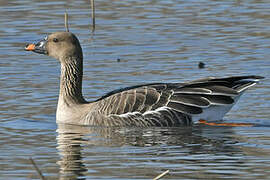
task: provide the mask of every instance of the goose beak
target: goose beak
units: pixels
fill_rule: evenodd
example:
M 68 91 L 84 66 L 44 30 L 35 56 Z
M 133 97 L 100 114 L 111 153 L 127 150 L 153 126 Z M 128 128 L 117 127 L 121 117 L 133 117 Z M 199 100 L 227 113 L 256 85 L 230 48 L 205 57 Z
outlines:
M 47 54 L 46 48 L 47 38 L 44 39 L 35 44 L 28 44 L 25 46 L 25 50 L 27 51 L 31 51 L 41 54 Z

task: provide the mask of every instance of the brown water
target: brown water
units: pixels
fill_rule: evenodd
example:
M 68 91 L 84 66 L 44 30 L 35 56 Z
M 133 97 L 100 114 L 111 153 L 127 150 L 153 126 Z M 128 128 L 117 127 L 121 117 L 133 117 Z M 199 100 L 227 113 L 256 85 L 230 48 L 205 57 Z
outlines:
M 151 179 L 168 169 L 170 173 L 165 178 L 170 179 L 269 179 L 270 175 L 270 31 L 270 2 L 261 0 L 241 1 L 242 0 L 222 1 L 209 0 L 195 1 L 157 0 L 141 1 L 130 0 L 122 1 L 96 1 L 96 31 L 91 36 L 89 0 L 61 1 L 8 0 L 0 2 L 0 150 L 0 179 L 40 179 L 29 160 L 31 156 L 48 179 Z M 149 128 L 145 129 L 127 128 L 117 129 L 56 125 L 55 118 L 59 81 L 60 67 L 57 61 L 48 57 L 23 51 L 25 43 L 39 40 L 49 33 L 64 30 L 64 12 L 67 7 L 69 14 L 70 30 L 79 37 L 84 51 L 84 93 L 87 99 L 93 99 L 111 90 L 121 87 L 143 83 L 156 82 L 180 82 L 210 76 L 222 76 L 256 74 L 267 77 L 262 82 L 248 91 L 225 119 L 234 122 L 255 122 L 257 127 L 209 127 L 201 126 L 174 128 Z M 197 64 L 201 61 L 206 64 L 206 68 L 198 69 Z

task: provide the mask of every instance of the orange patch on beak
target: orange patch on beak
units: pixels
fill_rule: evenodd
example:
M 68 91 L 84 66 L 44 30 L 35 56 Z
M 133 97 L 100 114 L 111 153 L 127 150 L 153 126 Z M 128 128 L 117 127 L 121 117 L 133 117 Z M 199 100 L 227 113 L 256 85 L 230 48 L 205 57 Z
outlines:
M 26 51 L 31 51 L 35 50 L 35 44 L 28 44 L 25 48 Z
M 208 122 L 205 120 L 199 120 L 199 124 L 203 124 L 213 126 L 222 126 L 237 127 L 241 127 L 245 126 L 250 127 L 255 125 L 251 123 L 214 123 Z

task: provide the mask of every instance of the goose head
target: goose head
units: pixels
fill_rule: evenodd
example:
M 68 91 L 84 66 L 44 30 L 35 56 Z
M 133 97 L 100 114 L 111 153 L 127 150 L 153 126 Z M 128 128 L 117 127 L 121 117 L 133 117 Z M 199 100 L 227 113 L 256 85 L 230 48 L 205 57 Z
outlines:
M 43 54 L 47 55 L 59 60 L 62 63 L 68 63 L 67 61 L 74 59 L 82 59 L 82 50 L 78 39 L 73 33 L 67 32 L 57 32 L 51 34 L 43 39 L 37 43 L 29 44 L 26 45 L 25 50 L 30 51 L 32 51 L 36 53 Z

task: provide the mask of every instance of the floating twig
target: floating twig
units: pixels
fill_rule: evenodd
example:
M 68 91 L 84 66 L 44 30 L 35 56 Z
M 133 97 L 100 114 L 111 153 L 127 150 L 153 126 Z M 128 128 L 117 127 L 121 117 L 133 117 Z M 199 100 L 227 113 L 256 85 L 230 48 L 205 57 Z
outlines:
M 40 179 L 45 180 L 47 179 L 43 176 L 43 175 L 41 171 L 36 164 L 32 158 L 30 157 L 29 159 L 32 164 L 37 172 L 40 178 Z
M 68 19 L 68 14 L 66 10 L 65 13 L 65 24 L 66 32 L 69 32 Z
M 92 11 L 92 32 L 96 31 L 95 30 L 95 5 L 94 0 L 90 0 L 91 7 Z
M 168 170 L 164 172 L 153 179 L 154 180 L 159 180 L 160 179 L 168 173 L 169 173 L 169 170 Z

